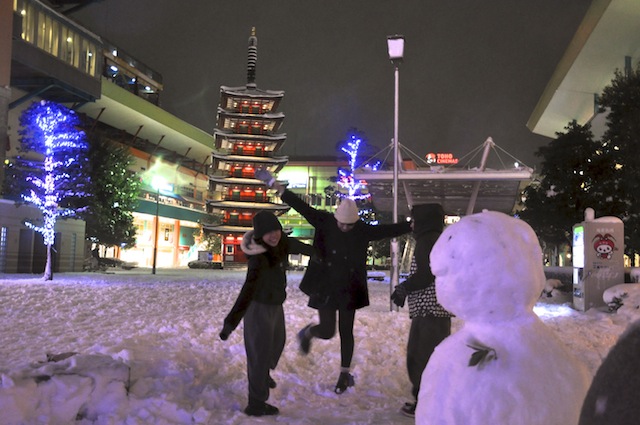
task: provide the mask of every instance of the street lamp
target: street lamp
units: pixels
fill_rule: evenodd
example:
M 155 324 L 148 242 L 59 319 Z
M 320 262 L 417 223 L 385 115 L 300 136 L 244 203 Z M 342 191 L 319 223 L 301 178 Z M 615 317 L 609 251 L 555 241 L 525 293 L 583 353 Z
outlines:
M 397 224 L 398 218 L 398 174 L 399 166 L 398 143 L 399 101 L 399 64 L 403 61 L 404 47 L 404 36 L 400 35 L 387 36 L 387 40 L 389 57 L 394 67 L 395 82 L 394 89 L 394 125 L 393 148 L 393 155 L 394 159 L 393 164 L 393 222 Z M 398 250 L 398 240 L 394 237 L 391 242 L 391 265 L 390 288 L 390 295 L 399 281 Z M 393 310 L 393 302 L 390 300 L 390 309 Z
M 152 270 L 152 274 L 156 274 L 157 254 L 158 244 L 159 222 L 159 199 L 160 189 L 166 187 L 167 183 L 166 179 L 160 176 L 154 176 L 151 183 L 152 187 L 156 190 L 156 204 L 155 223 L 154 242 L 153 255 Z

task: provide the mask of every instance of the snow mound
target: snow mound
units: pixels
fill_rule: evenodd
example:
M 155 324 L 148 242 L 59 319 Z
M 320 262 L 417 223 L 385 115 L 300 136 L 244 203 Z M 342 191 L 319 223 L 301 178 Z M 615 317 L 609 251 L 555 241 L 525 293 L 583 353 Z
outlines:
M 3 373 L 0 391 L 0 408 L 3 424 L 42 423 L 63 424 L 85 419 L 93 421 L 101 417 L 118 417 L 118 410 L 126 405 L 129 385 L 129 366 L 106 355 L 96 354 L 63 353 L 59 355 L 47 354 L 47 361 L 33 363 L 8 375 Z
M 631 319 L 637 316 L 640 308 L 640 283 L 625 283 L 612 286 L 603 292 L 603 299 L 608 306 L 610 311 L 617 311 L 617 315 L 625 315 L 630 316 Z

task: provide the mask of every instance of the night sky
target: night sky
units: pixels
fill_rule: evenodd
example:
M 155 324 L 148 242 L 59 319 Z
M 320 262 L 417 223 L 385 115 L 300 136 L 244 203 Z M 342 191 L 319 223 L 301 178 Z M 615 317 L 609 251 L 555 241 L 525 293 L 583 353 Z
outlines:
M 294 157 L 314 155 L 341 155 L 334 148 L 353 126 L 365 134 L 368 143 L 382 149 L 390 144 L 393 134 L 394 71 L 387 54 L 386 36 L 398 33 L 406 37 L 405 60 L 400 69 L 400 143 L 422 157 L 429 152 L 450 152 L 460 159 L 480 146 L 489 135 L 499 147 L 529 166 L 538 166 L 534 151 L 552 139 L 530 133 L 525 124 L 590 4 L 587 0 L 266 0 L 220 1 L 208 0 L 101 0 L 69 16 L 161 73 L 164 79 L 161 107 L 207 132 L 213 132 L 220 86 L 242 86 L 246 84 L 247 42 L 252 27 L 256 27 L 258 39 L 257 87 L 265 89 L 286 91 L 280 109 L 286 116 L 282 129 L 288 139 L 280 153 Z M 501 152 L 502 160 L 512 160 Z

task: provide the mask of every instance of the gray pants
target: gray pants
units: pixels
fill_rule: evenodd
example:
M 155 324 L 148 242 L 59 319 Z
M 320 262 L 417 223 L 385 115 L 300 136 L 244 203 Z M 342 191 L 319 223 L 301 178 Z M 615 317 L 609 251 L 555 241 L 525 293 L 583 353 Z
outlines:
M 419 391 L 422 374 L 432 353 L 437 345 L 450 335 L 451 331 L 451 319 L 447 317 L 442 317 L 429 316 L 425 317 L 416 317 L 412 319 L 407 347 L 407 366 L 409 378 L 412 384 L 412 393 L 416 401 Z
M 247 368 L 249 400 L 249 404 L 259 404 L 267 401 L 269 394 L 268 378 L 270 369 L 275 369 L 283 351 L 286 337 L 285 332 L 284 314 L 282 305 L 275 305 L 265 304 L 252 301 L 244 317 L 244 340 L 247 359 Z

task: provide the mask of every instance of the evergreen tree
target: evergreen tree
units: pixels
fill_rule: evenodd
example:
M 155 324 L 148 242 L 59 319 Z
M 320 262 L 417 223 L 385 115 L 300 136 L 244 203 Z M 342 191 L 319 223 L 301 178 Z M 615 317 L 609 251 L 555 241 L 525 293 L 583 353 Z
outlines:
M 637 153 L 640 149 L 640 69 L 629 69 L 626 73 L 616 71 L 615 76 L 610 85 L 605 88 L 599 100 L 602 111 L 607 111 L 606 121 L 607 129 L 602 137 L 604 153 L 612 165 L 606 174 L 600 179 L 601 185 L 600 189 L 601 195 L 608 200 L 604 214 L 617 216 L 623 220 L 625 227 L 625 251 L 629 256 L 640 252 L 640 200 L 637 195 L 637 183 L 640 179 L 640 157 Z
M 552 249 L 571 243 L 573 225 L 584 220 L 584 210 L 589 207 L 599 210 L 601 200 L 593 195 L 595 183 L 598 177 L 602 163 L 599 143 L 595 141 L 589 125 L 581 126 L 574 121 L 565 126 L 566 133 L 557 132 L 557 138 L 548 145 L 539 148 L 535 155 L 542 158 L 540 175 L 540 179 L 525 189 L 524 193 L 523 210 L 518 215 L 534 229 L 545 247 Z
M 599 98 L 600 112 L 606 112 L 606 130 L 601 141 L 593 141 L 588 125 L 580 128 L 575 122 L 568 124 L 567 133 L 558 133 L 558 138 L 548 146 L 540 148 L 536 155 L 544 157 L 541 172 L 542 179 L 524 190 L 524 209 L 520 214 L 536 231 L 543 242 L 554 245 L 570 241 L 570 225 L 583 220 L 583 212 L 586 207 L 593 207 L 598 216 L 615 216 L 623 220 L 625 231 L 625 253 L 633 258 L 634 254 L 640 253 L 640 198 L 636 196 L 637 183 L 640 179 L 640 156 L 636 155 L 640 148 L 640 69 L 615 72 L 614 78 Z
M 47 250 L 47 259 L 43 279 L 48 281 L 53 279 L 51 249 L 55 241 L 55 225 L 58 218 L 76 217 L 80 211 L 73 206 L 79 205 L 79 200 L 87 196 L 87 190 L 90 182 L 85 171 L 88 161 L 86 155 L 88 145 L 83 131 L 79 130 L 80 121 L 75 112 L 57 103 L 42 100 L 34 103 L 20 115 L 20 152 L 34 152 L 42 155 L 42 161 L 22 158 L 22 170 L 30 171 L 25 180 L 30 186 L 28 192 L 22 195 L 23 200 L 34 205 L 43 212 L 43 223 L 24 222 L 26 226 L 42 234 Z
M 133 211 L 137 208 L 139 192 L 141 184 L 140 179 L 129 169 L 134 160 L 127 148 L 98 136 L 89 149 L 89 157 L 91 181 L 91 195 L 87 210 L 82 216 L 86 222 L 86 238 L 94 243 L 106 246 L 119 246 L 125 248 L 135 245 L 136 230 L 134 223 Z

